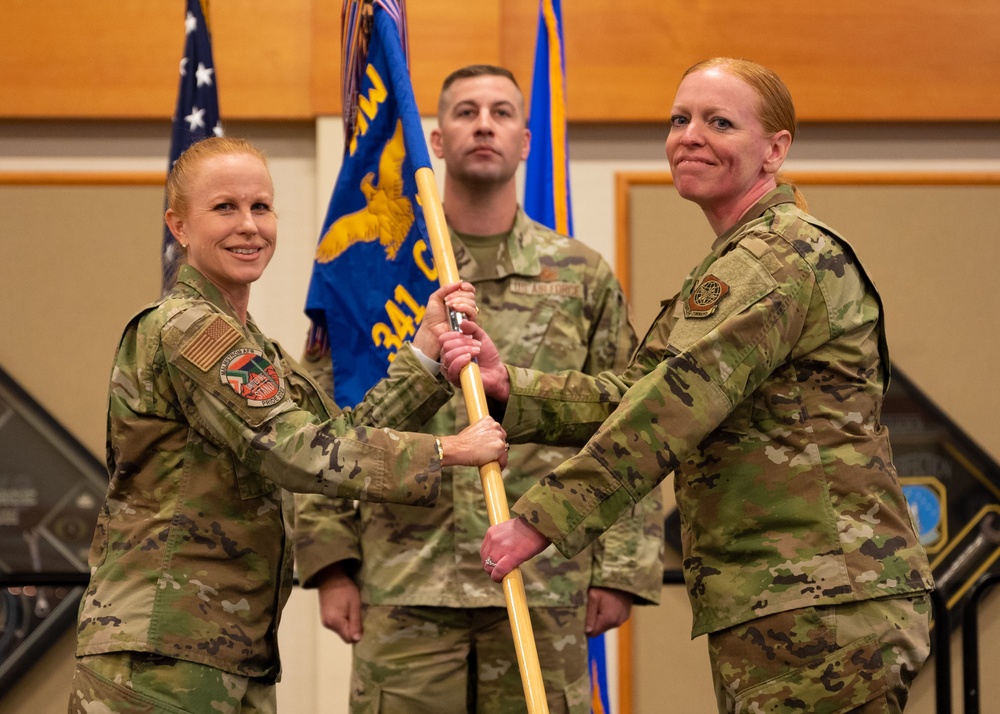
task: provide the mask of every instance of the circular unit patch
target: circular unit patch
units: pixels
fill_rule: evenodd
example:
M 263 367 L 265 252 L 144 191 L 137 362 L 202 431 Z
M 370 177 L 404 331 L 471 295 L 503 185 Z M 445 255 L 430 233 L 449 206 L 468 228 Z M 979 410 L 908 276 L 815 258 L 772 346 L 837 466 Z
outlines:
M 264 407 L 273 405 L 281 401 L 285 394 L 285 388 L 275 368 L 261 351 L 245 348 L 239 348 L 230 352 L 223 358 L 220 368 L 220 378 L 223 383 L 228 385 L 241 397 L 246 399 L 249 406 L 256 407 Z
M 707 275 L 699 284 L 688 298 L 685 311 L 686 317 L 706 317 L 714 313 L 720 300 L 729 293 L 729 287 L 725 282 L 713 275 Z

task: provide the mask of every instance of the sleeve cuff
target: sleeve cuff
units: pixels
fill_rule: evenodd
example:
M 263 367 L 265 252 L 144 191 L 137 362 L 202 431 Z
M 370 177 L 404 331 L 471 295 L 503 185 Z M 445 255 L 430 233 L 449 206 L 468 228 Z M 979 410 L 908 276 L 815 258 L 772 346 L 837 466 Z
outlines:
M 422 365 L 431 375 L 436 377 L 440 372 L 441 368 L 441 364 L 425 355 L 415 344 L 410 343 L 410 347 L 413 352 Z

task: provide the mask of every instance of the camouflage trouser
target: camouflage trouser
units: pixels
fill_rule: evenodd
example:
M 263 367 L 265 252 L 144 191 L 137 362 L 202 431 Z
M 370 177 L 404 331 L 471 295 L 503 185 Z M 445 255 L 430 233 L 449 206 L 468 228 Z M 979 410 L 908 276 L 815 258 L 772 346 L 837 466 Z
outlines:
M 119 652 L 78 658 L 71 687 L 68 714 L 160 714 L 274 714 L 276 710 L 275 686 L 249 677 L 230 674 L 205 665 L 145 653 Z
M 504 608 L 460 608 L 365 606 L 363 613 L 364 638 L 354 646 L 350 701 L 351 714 L 467 714 L 524 714 L 527 709 L 507 613 Z M 585 627 L 585 608 L 533 608 L 530 613 L 550 714 L 590 714 Z
M 914 597 L 888 598 L 847 604 L 800 609 L 763 617 L 709 636 L 709 650 L 719 709 L 723 714 L 797 712 L 812 714 L 896 714 L 904 709 L 910 684 L 929 655 L 929 597 L 925 593 Z

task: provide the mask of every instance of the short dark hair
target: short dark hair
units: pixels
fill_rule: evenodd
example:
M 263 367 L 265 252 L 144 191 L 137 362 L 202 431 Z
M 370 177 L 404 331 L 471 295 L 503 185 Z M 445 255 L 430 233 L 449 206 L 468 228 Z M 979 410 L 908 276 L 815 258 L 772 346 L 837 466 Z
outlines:
M 503 67 L 487 64 L 473 64 L 458 69 L 449 74 L 445 79 L 440 90 L 438 110 L 440 116 L 444 109 L 442 101 L 448 89 L 457 81 L 464 79 L 486 76 L 494 76 L 506 78 L 512 82 L 519 92 L 523 94 L 513 73 L 509 70 Z

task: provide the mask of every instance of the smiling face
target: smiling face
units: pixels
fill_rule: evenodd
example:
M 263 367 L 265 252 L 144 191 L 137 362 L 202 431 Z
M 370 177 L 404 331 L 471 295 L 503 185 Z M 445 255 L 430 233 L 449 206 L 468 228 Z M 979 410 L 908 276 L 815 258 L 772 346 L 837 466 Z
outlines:
M 523 97 L 513 81 L 501 76 L 484 75 L 455 80 L 442 94 L 439 109 L 439 127 L 431 133 L 431 144 L 435 155 L 445 160 L 447 176 L 461 183 L 472 184 L 501 184 L 512 181 L 521 161 L 527 158 L 530 146 L 530 134 L 526 127 Z
M 696 203 L 702 208 L 716 232 L 721 233 L 733 225 L 746 210 L 775 186 L 775 175 L 783 162 L 791 141 L 790 133 L 784 130 L 771 134 L 766 132 L 759 117 L 760 98 L 753 88 L 721 67 L 713 67 L 688 74 L 678 88 L 671 111 L 671 125 L 666 144 L 666 151 L 675 186 L 681 196 Z
M 189 170 L 181 209 L 170 208 L 166 213 L 166 221 L 177 241 L 187 249 L 187 262 L 218 287 L 237 311 L 244 316 L 249 294 L 250 284 L 259 279 L 274 253 L 277 235 L 276 218 L 273 209 L 273 186 L 267 166 L 259 157 L 243 153 L 207 155 Z

